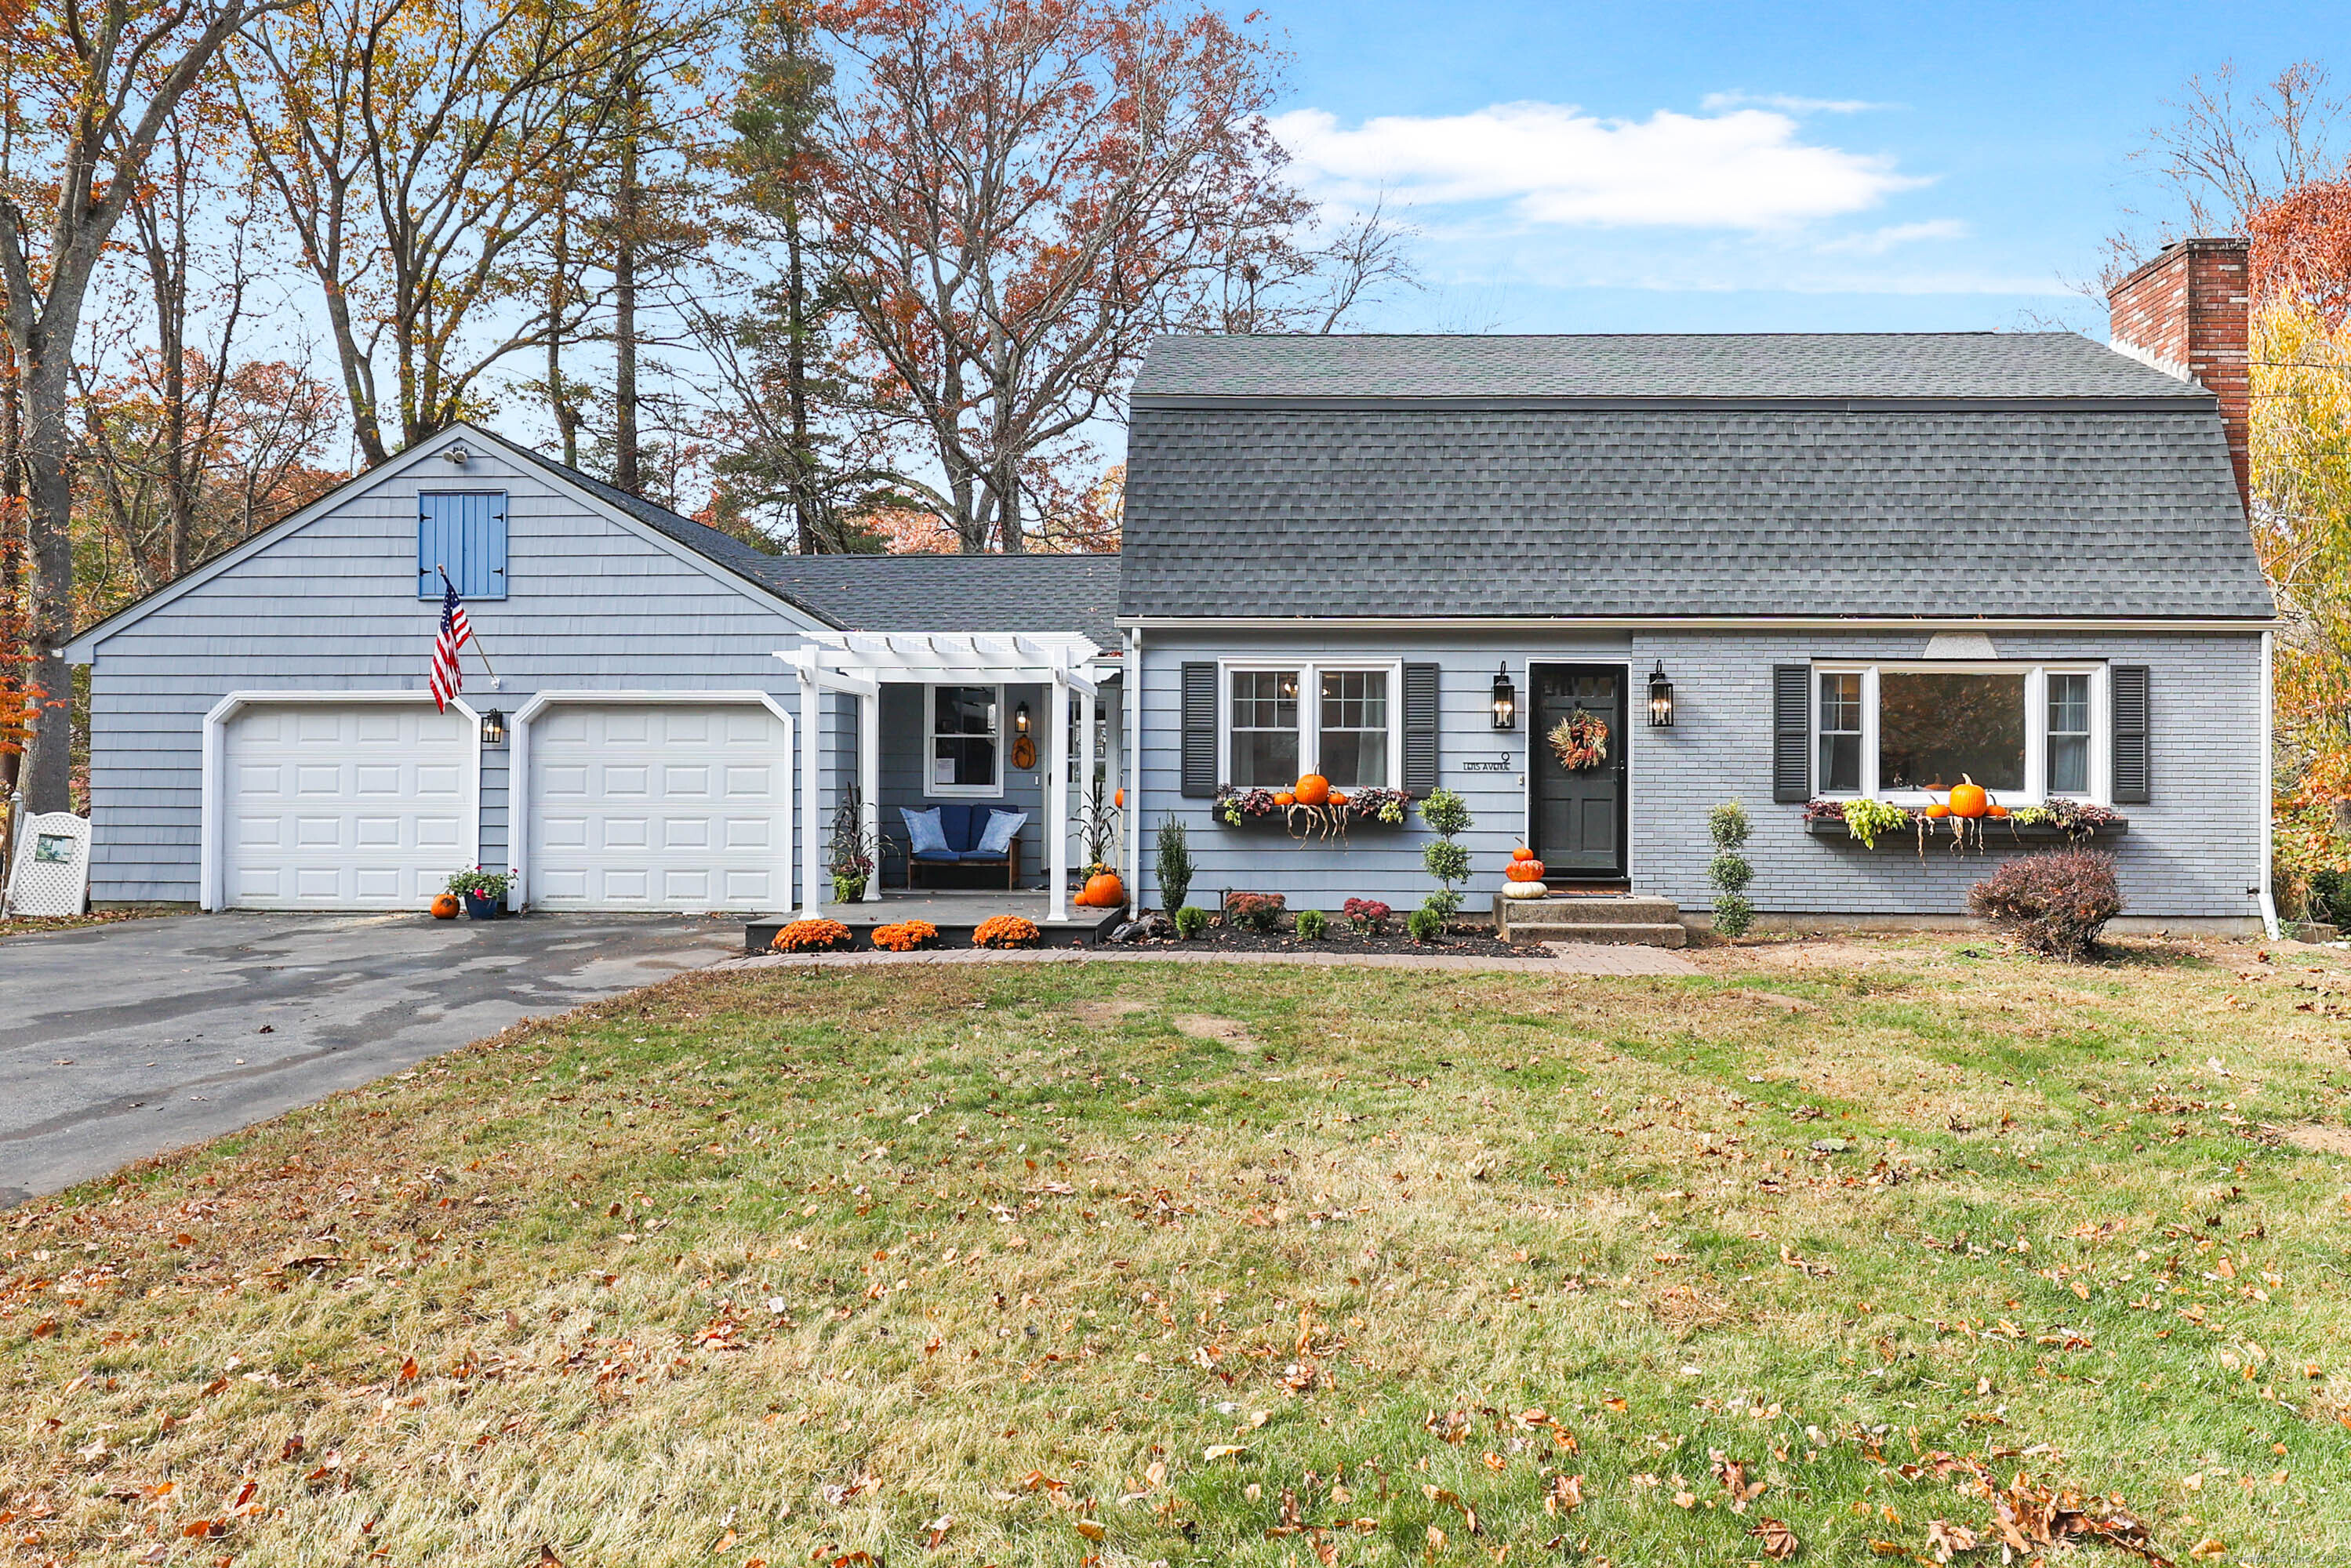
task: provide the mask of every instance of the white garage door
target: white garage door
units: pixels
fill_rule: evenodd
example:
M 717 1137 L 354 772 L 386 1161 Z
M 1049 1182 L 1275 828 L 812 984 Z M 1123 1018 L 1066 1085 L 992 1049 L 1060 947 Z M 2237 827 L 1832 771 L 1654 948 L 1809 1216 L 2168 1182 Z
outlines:
M 544 909 L 764 910 L 787 903 L 791 780 L 789 727 L 759 704 L 563 704 L 551 706 L 533 722 L 530 763 L 533 822 L 526 867 L 532 906 Z
M 474 723 L 457 709 L 442 714 L 422 702 L 342 706 L 307 704 L 249 706 L 229 719 L 224 737 L 225 830 L 222 844 L 225 903 L 233 907 L 318 909 L 423 907 L 441 890 L 448 875 L 470 863 L 471 763 L 476 741 Z

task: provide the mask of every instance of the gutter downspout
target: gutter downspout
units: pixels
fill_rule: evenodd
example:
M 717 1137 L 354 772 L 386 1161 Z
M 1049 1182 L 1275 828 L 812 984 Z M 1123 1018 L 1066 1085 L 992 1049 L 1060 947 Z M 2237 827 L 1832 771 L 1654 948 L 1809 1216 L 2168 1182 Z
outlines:
M 1139 917 L 1145 905 L 1143 894 L 1142 856 L 1144 788 L 1142 629 L 1129 628 L 1122 674 L 1128 718 L 1123 741 L 1124 782 L 1129 792 L 1126 841 L 1128 865 L 1124 883 L 1128 893 L 1130 918 Z
M 2262 827 L 2258 904 L 2267 938 L 2273 942 L 2282 940 L 2282 929 L 2273 894 L 2274 779 L 2274 718 L 2273 660 L 2273 631 L 2264 631 L 2262 635 L 2261 705 L 2262 710 L 2262 752 L 2260 807 Z

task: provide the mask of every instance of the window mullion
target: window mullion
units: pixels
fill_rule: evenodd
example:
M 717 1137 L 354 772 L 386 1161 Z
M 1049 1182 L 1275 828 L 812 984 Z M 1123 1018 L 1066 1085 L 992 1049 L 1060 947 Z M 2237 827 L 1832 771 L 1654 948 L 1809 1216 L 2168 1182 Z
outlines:
M 2045 801 L 2050 796 L 2049 690 L 2046 667 L 2036 665 L 2025 671 L 2025 760 L 2024 782 L 2027 798 Z
M 1878 710 L 1879 695 L 1878 667 L 1872 664 L 1862 670 L 1862 735 L 1861 794 L 1874 800 L 1879 796 L 1879 729 Z

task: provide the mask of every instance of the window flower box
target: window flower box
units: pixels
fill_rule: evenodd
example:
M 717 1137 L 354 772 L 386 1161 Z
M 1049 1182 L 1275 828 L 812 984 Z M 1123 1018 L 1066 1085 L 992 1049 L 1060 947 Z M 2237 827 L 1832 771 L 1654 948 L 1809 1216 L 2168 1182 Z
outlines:
M 1240 831 L 1281 831 L 1297 840 L 1344 839 L 1351 831 L 1400 829 L 1405 825 L 1412 798 L 1404 790 L 1373 788 L 1338 791 L 1345 796 L 1343 802 L 1312 806 L 1279 800 L 1275 791 L 1260 789 L 1240 789 L 1227 786 L 1218 789 L 1212 805 L 1213 815 L 1221 825 Z
M 1803 825 L 1808 835 L 1831 841 L 1853 842 L 1877 849 L 1918 848 L 1938 843 L 1948 850 L 1985 850 L 2104 842 L 2127 833 L 2129 819 L 2107 808 L 2067 800 L 2043 807 L 2016 807 L 2005 818 L 1928 817 L 1919 808 L 1885 808 L 1899 819 L 1884 816 L 1866 838 L 1845 820 L 1845 801 L 1816 799 L 1807 805 Z

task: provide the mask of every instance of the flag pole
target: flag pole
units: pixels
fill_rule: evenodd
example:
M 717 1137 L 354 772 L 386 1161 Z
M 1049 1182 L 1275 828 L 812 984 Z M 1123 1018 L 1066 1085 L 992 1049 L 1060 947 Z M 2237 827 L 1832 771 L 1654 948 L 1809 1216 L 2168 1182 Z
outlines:
M 477 656 L 489 677 L 493 690 L 502 689 L 502 680 L 491 665 L 481 644 L 478 632 L 471 630 L 469 617 L 468 623 L 469 630 L 466 642 L 475 647 Z M 454 591 L 454 584 L 450 581 L 444 564 L 436 562 L 436 570 L 446 585 Z

